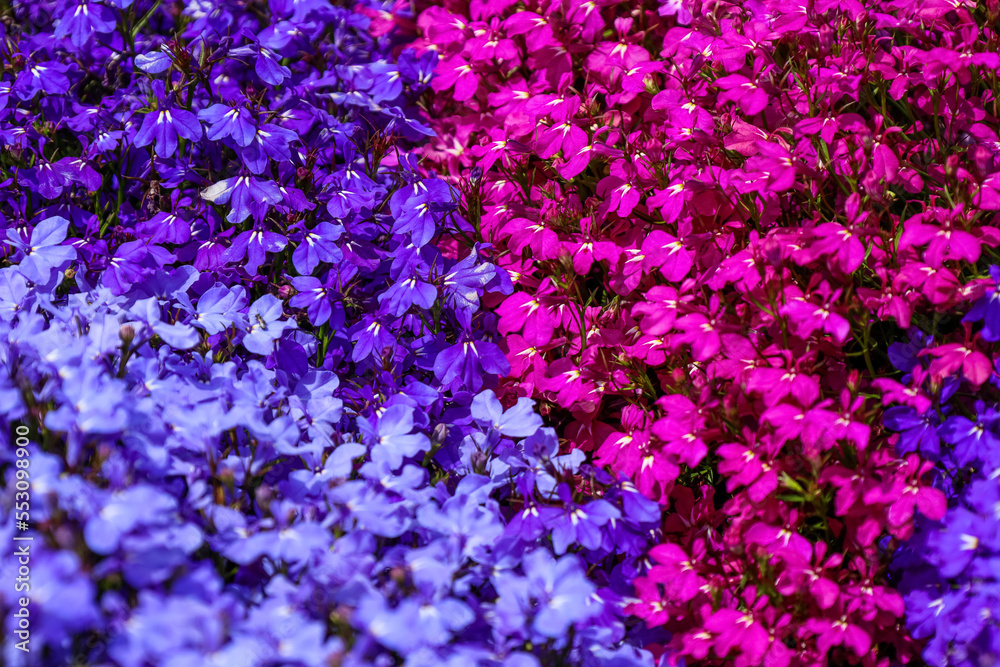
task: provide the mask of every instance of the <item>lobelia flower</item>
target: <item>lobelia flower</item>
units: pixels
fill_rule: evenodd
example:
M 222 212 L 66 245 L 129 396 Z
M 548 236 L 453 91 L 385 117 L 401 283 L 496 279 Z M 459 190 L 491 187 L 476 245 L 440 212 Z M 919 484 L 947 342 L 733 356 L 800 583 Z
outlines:
M 72 45 L 78 48 L 85 46 L 94 33 L 105 34 L 113 32 L 116 24 L 115 16 L 107 7 L 95 2 L 80 2 L 78 3 L 66 3 L 54 34 L 58 38 L 63 38 L 69 35 Z
M 257 135 L 257 126 L 249 110 L 241 105 L 214 104 L 198 112 L 198 119 L 207 123 L 206 136 L 209 140 L 215 141 L 230 137 L 241 147 L 247 147 L 252 143 Z
M 382 312 L 386 314 L 398 317 L 402 315 L 414 305 L 426 309 L 431 308 L 437 299 L 438 290 L 435 286 L 414 277 L 397 280 L 389 289 L 378 297 Z
M 234 224 L 239 224 L 252 214 L 256 220 L 262 219 L 264 213 L 269 207 L 282 201 L 282 197 L 279 189 L 272 181 L 261 181 L 249 176 L 239 176 L 225 179 L 214 184 L 201 192 L 202 198 L 212 203 L 222 204 L 231 203 L 231 208 L 225 219 Z
M 463 386 L 470 387 L 472 391 L 479 391 L 483 385 L 483 372 L 503 376 L 509 371 L 510 366 L 505 356 L 498 346 L 488 342 L 466 340 L 447 347 L 439 352 L 434 361 L 434 374 L 444 387 L 455 386 L 459 383 Z
M 224 254 L 225 262 L 238 262 L 246 257 L 246 261 L 243 265 L 250 275 L 257 275 L 258 269 L 267 259 L 267 253 L 273 253 L 282 250 L 287 244 L 287 240 L 283 235 L 269 231 L 260 224 L 255 224 L 253 228 L 242 232 L 233 239 L 231 244 Z
M 162 158 L 174 157 L 178 144 L 178 136 L 195 142 L 202 137 L 202 127 L 195 114 L 171 104 L 166 98 L 162 81 L 157 80 L 152 86 L 158 101 L 156 110 L 144 116 L 140 127 L 133 139 L 133 144 L 137 147 L 143 147 L 155 142 L 154 151 L 156 155 Z
M 299 136 L 290 130 L 281 127 L 272 123 L 262 123 L 256 129 L 251 141 L 239 151 L 243 165 L 253 174 L 263 174 L 269 164 L 268 160 L 287 161 L 291 159 L 289 144 L 297 140 Z
M 77 250 L 68 245 L 62 245 L 65 240 L 70 222 L 62 217 L 54 216 L 42 220 L 33 227 L 29 240 L 25 241 L 20 233 L 14 228 L 8 228 L 6 243 L 16 249 L 21 256 L 18 262 L 18 271 L 27 279 L 37 283 L 47 283 L 53 270 L 60 269 L 77 258 Z
M 247 316 L 247 335 L 243 337 L 242 344 L 248 351 L 263 355 L 270 355 L 274 350 L 274 344 L 283 334 L 285 330 L 295 327 L 295 322 L 283 319 L 282 302 L 273 295 L 265 295 L 251 304 Z
M 289 300 L 289 305 L 295 308 L 305 308 L 311 324 L 318 327 L 332 320 L 331 328 L 338 329 L 344 324 L 344 313 L 342 303 L 336 298 L 338 293 L 336 279 L 332 272 L 328 272 L 324 281 L 310 276 L 293 278 L 291 284 L 298 293 Z

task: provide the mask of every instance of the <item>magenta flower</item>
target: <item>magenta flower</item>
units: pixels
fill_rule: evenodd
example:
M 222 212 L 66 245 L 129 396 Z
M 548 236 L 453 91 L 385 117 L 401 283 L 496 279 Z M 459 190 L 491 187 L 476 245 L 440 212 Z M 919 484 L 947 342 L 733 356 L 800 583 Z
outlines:
M 850 334 L 851 328 L 847 319 L 836 311 L 835 303 L 840 296 L 840 290 L 831 291 L 828 285 L 822 284 L 813 297 L 806 297 L 797 286 L 789 288 L 785 294 L 785 303 L 778 312 L 787 316 L 795 324 L 800 336 L 807 337 L 818 331 L 828 333 L 839 343 L 843 343 Z
M 432 82 L 432 88 L 436 91 L 443 91 L 454 88 L 452 95 L 455 100 L 461 102 L 469 99 L 475 95 L 478 84 L 478 79 L 471 66 L 466 59 L 460 56 L 455 56 L 441 62 L 438 69 L 439 73 Z
M 778 144 L 766 141 L 757 141 L 756 145 L 758 150 L 758 155 L 747 160 L 747 167 L 759 173 L 765 180 L 767 190 L 773 192 L 782 192 L 792 188 L 796 178 L 796 163 L 791 153 L 785 148 Z
M 834 613 L 833 615 L 807 620 L 804 626 L 805 630 L 816 635 L 818 650 L 825 654 L 829 652 L 832 647 L 844 645 L 859 657 L 867 654 L 872 644 L 872 637 L 865 630 L 849 621 L 846 613 Z
M 940 380 L 960 371 L 969 382 L 976 386 L 984 384 L 991 376 L 993 372 L 993 367 L 988 357 L 981 352 L 959 343 L 952 343 L 922 350 L 921 355 L 925 354 L 934 357 L 929 369 L 933 378 Z
M 642 192 L 635 183 L 623 176 L 611 175 L 599 180 L 597 191 L 598 195 L 605 198 L 602 205 L 609 211 L 614 212 L 623 217 L 627 217 L 638 204 L 642 198 Z
M 769 96 L 759 85 L 743 75 L 733 74 L 716 79 L 714 83 L 724 91 L 719 96 L 719 102 L 737 102 L 745 115 L 752 116 L 762 112 L 769 102 Z M 760 73 L 766 75 L 766 70 Z
M 693 259 L 691 254 L 684 246 L 681 240 L 665 232 L 656 229 L 646 237 L 642 244 L 641 253 L 643 257 L 643 271 L 650 273 L 657 268 L 665 279 L 671 282 L 678 282 L 687 276 L 693 265 Z

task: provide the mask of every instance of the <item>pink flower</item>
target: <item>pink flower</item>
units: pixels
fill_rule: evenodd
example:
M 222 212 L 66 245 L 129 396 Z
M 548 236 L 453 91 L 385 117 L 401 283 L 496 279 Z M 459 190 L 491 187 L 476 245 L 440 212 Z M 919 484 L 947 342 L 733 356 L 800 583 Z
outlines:
M 817 377 L 799 372 L 793 369 L 763 367 L 750 370 L 747 389 L 761 394 L 767 407 L 773 406 L 787 396 L 791 396 L 798 401 L 800 405 L 813 405 L 819 398 L 820 394 L 819 381 Z
M 747 162 L 747 169 L 760 173 L 766 181 L 766 189 L 771 192 L 783 192 L 793 187 L 796 176 L 796 169 L 795 162 L 790 152 L 785 148 L 775 143 L 763 141 L 757 141 L 756 145 L 759 152 L 757 156 L 751 157 Z
M 692 197 L 692 191 L 686 187 L 684 180 L 678 180 L 664 189 L 655 189 L 653 195 L 647 199 L 647 206 L 659 209 L 664 222 L 671 223 L 677 220 Z
M 463 57 L 456 55 L 442 62 L 437 69 L 438 75 L 432 80 L 432 88 L 440 93 L 454 87 L 453 97 L 457 101 L 464 101 L 474 96 L 478 87 L 478 78 L 471 66 Z
M 511 364 L 511 377 L 527 378 L 534 377 L 541 378 L 547 375 L 547 365 L 543 356 L 548 346 L 537 345 L 527 341 L 523 336 L 516 335 L 509 335 L 504 338 L 507 348 L 507 357 Z
M 699 312 L 689 314 L 678 318 L 675 326 L 681 333 L 676 338 L 676 342 L 689 344 L 695 361 L 703 361 L 709 359 L 719 352 L 721 345 L 721 335 L 725 328 L 722 319 L 725 309 L 718 297 L 714 295 L 710 298 L 708 312 L 703 313 Z
M 992 375 L 993 367 L 988 357 L 981 352 L 959 343 L 953 343 L 925 349 L 920 352 L 921 356 L 926 354 L 936 358 L 931 363 L 929 369 L 931 376 L 937 381 L 941 381 L 960 370 L 965 378 L 972 384 L 976 386 L 984 384 Z
M 746 445 L 734 443 L 724 444 L 719 447 L 717 452 L 721 460 L 718 466 L 719 473 L 727 477 L 727 491 L 732 492 L 740 486 L 746 486 L 749 497 L 754 503 L 760 503 L 778 488 L 778 474 L 772 464 L 773 453 L 771 449 L 769 439 L 764 439 L 759 447 L 753 447 L 755 436 L 747 430 L 745 436 L 750 444 Z
M 865 656 L 870 650 L 872 643 L 872 637 L 860 627 L 849 622 L 847 612 L 824 617 L 807 620 L 804 626 L 805 630 L 816 635 L 818 650 L 822 653 L 828 653 L 832 647 L 842 645 L 847 647 L 856 655 L 860 657 Z
M 813 231 L 816 241 L 810 245 L 810 254 L 815 257 L 833 256 L 839 269 L 849 274 L 857 270 L 865 260 L 866 248 L 857 234 L 867 216 L 867 212 L 859 212 L 860 204 L 860 197 L 856 192 L 848 197 L 845 207 L 848 217 L 848 227 L 835 222 L 819 224 Z
M 812 543 L 804 537 L 794 532 L 795 528 L 785 527 L 780 528 L 763 522 L 757 522 L 746 531 L 744 538 L 747 544 L 759 544 L 770 554 L 791 562 L 808 562 L 812 559 L 813 548 Z M 790 520 L 793 524 L 797 517 L 793 509 Z
M 834 304 L 840 296 L 841 290 L 831 291 L 828 284 L 823 283 L 811 298 L 805 296 L 797 286 L 788 287 L 785 292 L 785 304 L 778 309 L 781 314 L 788 316 L 790 321 L 796 326 L 799 336 L 807 337 L 820 330 L 831 335 L 839 343 L 843 343 L 851 333 L 850 324 L 845 317 L 836 312 Z
M 515 159 L 530 152 L 530 147 L 518 141 L 506 139 L 506 133 L 501 129 L 495 128 L 488 133 L 491 141 L 484 145 L 473 147 L 470 152 L 479 159 L 478 166 L 485 171 L 489 170 L 499 160 L 504 168 L 509 169 L 514 167 Z
M 958 279 L 952 271 L 945 267 L 938 268 L 912 261 L 902 267 L 893 282 L 893 288 L 899 295 L 911 289 L 916 290 L 923 294 L 933 305 L 943 305 L 952 301 L 960 285 Z
M 470 24 L 474 37 L 466 42 L 462 51 L 469 57 L 472 62 L 481 62 L 488 63 L 493 60 L 517 62 L 518 51 L 514 41 L 505 37 L 498 18 L 493 17 L 488 24 L 480 21 Z
M 924 373 L 917 367 L 914 374 L 913 387 L 908 387 L 890 378 L 877 378 L 872 382 L 872 386 L 881 392 L 883 404 L 888 405 L 896 403 L 912 407 L 921 414 L 931 407 L 933 401 L 919 388 L 923 381 Z
M 595 261 L 604 261 L 614 266 L 621 254 L 621 250 L 616 244 L 605 241 L 586 241 L 578 243 L 567 243 L 566 246 L 569 251 L 574 271 L 581 275 L 588 274 Z
M 593 387 L 583 370 L 579 367 L 569 358 L 560 358 L 548 366 L 548 377 L 542 387 L 547 391 L 555 394 L 555 401 L 560 405 L 567 408 L 571 407 L 584 395 L 592 391 Z
M 693 259 L 691 254 L 679 239 L 661 230 L 654 230 L 648 234 L 642 244 L 641 254 L 643 255 L 643 271 L 650 273 L 657 268 L 665 279 L 671 282 L 677 282 L 683 279 L 690 271 L 693 265 Z
M 763 422 L 772 425 L 776 438 L 783 443 L 798 437 L 804 446 L 803 453 L 807 458 L 817 459 L 820 453 L 830 448 L 834 442 L 831 431 L 836 415 L 825 408 L 833 403 L 830 399 L 826 399 L 809 408 L 802 408 L 789 403 L 781 403 L 765 410 L 761 416 Z
M 924 515 L 933 520 L 939 520 L 943 518 L 947 509 L 947 501 L 943 491 L 925 485 L 921 480 L 934 466 L 933 462 L 923 461 L 915 454 L 910 453 L 905 460 L 905 464 L 895 476 L 881 484 L 872 486 L 863 496 L 863 501 L 867 504 L 880 504 L 888 506 L 887 518 L 890 528 L 906 528 L 908 533 L 911 526 L 914 510 L 919 509 Z
M 516 292 L 506 299 L 496 311 L 500 318 L 498 326 L 499 331 L 502 335 L 515 332 L 523 332 L 524 340 L 535 346 L 544 346 L 550 342 L 555 331 L 557 321 L 552 311 L 552 306 L 542 294 L 533 295 L 526 292 Z
M 504 26 L 508 36 L 524 35 L 528 51 L 536 51 L 549 45 L 554 39 L 551 25 L 545 17 L 530 11 L 520 11 L 505 19 Z
M 761 87 L 743 75 L 733 74 L 716 79 L 714 83 L 724 91 L 719 96 L 719 102 L 737 102 L 744 113 L 751 117 L 763 111 L 769 101 L 769 96 Z
M 561 152 L 565 156 L 576 156 L 584 147 L 589 145 L 590 139 L 587 133 L 571 120 L 567 120 L 553 125 L 542 131 L 535 145 L 535 149 L 538 156 L 544 158 L 549 158 Z
M 695 598 L 706 582 L 698 573 L 699 555 L 688 555 L 679 545 L 668 543 L 655 546 L 650 550 L 649 555 L 656 563 L 648 570 L 647 578 L 664 586 L 666 593 L 665 597 L 675 603 L 683 603 Z
M 677 318 L 678 306 L 682 300 L 675 288 L 670 286 L 655 286 L 648 291 L 646 299 L 634 305 L 631 310 L 633 317 L 640 318 L 641 331 L 651 335 L 657 336 L 667 333 L 673 329 Z
M 713 651 L 720 657 L 726 658 L 734 648 L 739 650 L 743 665 L 756 665 L 760 664 L 770 644 L 769 635 L 765 627 L 757 621 L 753 612 L 744 612 L 724 608 L 713 613 L 703 624 L 706 629 L 716 634 L 713 640 Z
M 639 203 L 642 197 L 642 191 L 635 180 L 636 176 L 634 168 L 625 168 L 620 170 L 622 175 L 610 175 L 603 178 L 598 182 L 597 189 L 598 195 L 606 198 L 601 206 L 607 210 L 616 213 L 622 217 L 627 217 Z
M 919 215 L 909 219 L 904 226 L 904 231 L 899 240 L 900 249 L 916 246 L 927 246 L 923 256 L 924 261 L 933 268 L 941 267 L 945 260 L 963 260 L 973 263 L 978 260 L 981 252 L 980 241 L 973 234 L 956 228 L 957 219 L 962 213 L 961 206 L 952 212 L 936 208 L 929 209 L 924 215 Z M 938 224 L 925 224 L 921 221 L 932 218 Z
M 780 574 L 776 582 L 776 588 L 782 595 L 789 596 L 799 591 L 807 592 L 814 600 L 819 608 L 824 610 L 833 607 L 841 596 L 841 587 L 824 574 L 829 572 L 835 576 L 843 558 L 841 554 L 835 552 L 823 563 L 827 548 L 826 543 L 820 542 L 814 545 L 815 559 L 789 563 L 789 567 Z

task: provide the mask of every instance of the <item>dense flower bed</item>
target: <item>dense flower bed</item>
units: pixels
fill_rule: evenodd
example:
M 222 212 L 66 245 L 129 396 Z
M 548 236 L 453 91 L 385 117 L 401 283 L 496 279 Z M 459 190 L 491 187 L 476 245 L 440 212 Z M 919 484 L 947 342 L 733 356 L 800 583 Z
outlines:
M 510 367 L 497 343 L 496 316 L 480 308 L 485 295 L 511 293 L 511 281 L 487 259 L 488 245 L 440 245 L 441 236 L 472 232 L 448 183 L 419 175 L 412 146 L 432 133 L 413 106 L 429 83 L 437 57 L 405 49 L 407 9 L 376 1 L 339 7 L 323 0 L 160 4 L 147 0 L 107 2 L 20 2 L 0 13 L 0 216 L 6 235 L 0 281 L 0 388 L 3 659 L 5 665 L 227 666 L 276 665 L 652 665 L 651 655 L 622 640 L 644 626 L 623 616 L 640 559 L 659 529 L 659 509 L 632 486 L 560 447 L 528 398 L 504 407 L 492 391 Z M 17 537 L 31 536 L 29 588 L 18 587 Z M 33 442 L 15 455 L 14 433 Z M 24 596 L 29 622 L 18 620 Z
M 990 665 L 1000 658 L 1000 348 L 998 125 L 1000 5 L 993 1 L 743 2 L 566 0 L 400 2 L 27 0 L 0 6 L 0 375 L 0 611 L 3 615 L 3 664 L 31 666 L 472 665 L 487 667 L 709 665 Z
M 463 192 L 461 209 L 513 278 L 515 290 L 496 307 L 511 369 L 503 397 L 533 397 L 570 449 L 588 452 L 595 462 L 627 477 L 662 506 L 664 536 L 640 578 L 633 614 L 673 632 L 668 658 L 697 664 L 790 665 L 909 662 L 921 654 L 931 664 L 988 664 L 999 655 L 991 589 L 996 517 L 988 507 L 996 424 L 988 387 L 994 380 L 996 310 L 977 301 L 990 283 L 986 268 L 997 256 L 997 3 L 884 1 L 859 2 L 471 2 L 443 0 L 420 13 L 421 46 L 441 55 L 428 107 L 437 136 L 422 153 Z M 898 437 L 882 425 L 939 423 L 958 458 L 922 450 L 931 436 Z M 918 365 L 892 366 L 909 332 L 924 343 Z M 957 382 L 963 387 L 963 411 L 941 413 Z M 906 417 L 882 404 L 907 404 Z

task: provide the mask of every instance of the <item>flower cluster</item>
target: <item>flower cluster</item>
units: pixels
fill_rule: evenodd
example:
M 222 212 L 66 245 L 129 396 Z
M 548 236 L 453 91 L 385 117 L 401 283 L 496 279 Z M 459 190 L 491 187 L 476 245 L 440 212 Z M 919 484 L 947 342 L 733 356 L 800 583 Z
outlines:
M 483 3 L 443 0 L 420 13 L 421 47 L 441 57 L 427 104 L 437 136 L 421 151 L 462 192 L 461 211 L 514 280 L 514 294 L 494 297 L 511 371 L 504 397 L 532 397 L 569 446 L 623 475 L 662 506 L 664 538 L 636 583 L 641 601 L 630 609 L 650 624 L 670 629 L 669 656 L 711 664 L 815 665 L 909 661 L 918 648 L 903 623 L 904 601 L 886 572 L 898 543 L 914 535 L 914 515 L 945 519 L 947 495 L 916 448 L 897 450 L 883 423 L 882 396 L 921 403 L 890 363 L 890 349 L 913 327 L 936 338 L 926 373 L 937 386 L 956 373 L 975 392 L 995 375 L 979 339 L 992 340 L 997 315 L 979 306 L 962 326 L 953 314 L 968 308 L 985 290 L 985 262 L 996 261 L 997 160 L 997 3 L 884 1 L 872 2 L 604 2 L 588 0 Z
M 187 2 L 33 0 L 0 8 L 0 219 L 5 235 L 0 273 L 0 434 L 7 446 L 14 422 L 29 427 L 32 537 L 29 653 L 16 646 L 15 587 L 0 588 L 4 665 L 96 664 L 113 666 L 256 665 L 653 665 L 631 636 L 664 637 L 622 617 L 643 555 L 658 536 L 660 510 L 629 482 L 587 463 L 582 451 L 565 455 L 527 398 L 503 405 L 493 391 L 510 368 L 483 300 L 513 291 L 508 275 L 489 261 L 489 244 L 450 242 L 476 230 L 457 210 L 457 193 L 444 181 L 419 175 L 413 145 L 432 134 L 414 104 L 430 83 L 437 56 L 404 48 L 407 7 L 371 0 L 349 9 L 322 0 Z M 0 447 L 3 582 L 10 580 L 18 469 L 11 447 Z
M 1000 559 L 1000 537 L 997 530 L 1000 507 L 1000 428 L 1000 378 L 993 373 L 989 383 L 980 387 L 958 373 L 942 378 L 939 369 L 943 344 L 935 347 L 933 337 L 916 331 L 908 343 L 896 343 L 890 351 L 894 365 L 904 374 L 897 384 L 904 389 L 885 394 L 884 401 L 894 405 L 885 411 L 885 425 L 897 432 L 896 450 L 903 453 L 916 452 L 935 465 L 936 485 L 948 498 L 948 511 L 940 521 L 919 521 L 913 538 L 901 546 L 893 563 L 893 574 L 906 600 L 908 628 L 915 639 L 927 639 L 922 658 L 930 665 L 981 665 L 996 660 L 1000 652 L 1000 626 L 997 615 L 1000 587 L 996 566 Z M 1000 363 L 994 344 L 1000 337 L 996 327 L 1000 310 L 995 284 L 966 312 L 964 323 L 983 322 L 970 355 L 988 355 Z M 990 271 L 995 282 L 1000 276 L 1000 270 L 995 265 Z

